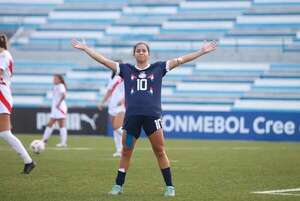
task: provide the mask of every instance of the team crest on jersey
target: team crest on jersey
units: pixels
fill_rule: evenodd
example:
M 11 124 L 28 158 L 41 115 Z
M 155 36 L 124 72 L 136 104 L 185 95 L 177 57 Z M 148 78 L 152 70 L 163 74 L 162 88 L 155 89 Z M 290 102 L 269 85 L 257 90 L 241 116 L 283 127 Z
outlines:
M 139 78 L 143 79 L 147 77 L 146 73 L 145 72 L 141 72 L 138 76 Z

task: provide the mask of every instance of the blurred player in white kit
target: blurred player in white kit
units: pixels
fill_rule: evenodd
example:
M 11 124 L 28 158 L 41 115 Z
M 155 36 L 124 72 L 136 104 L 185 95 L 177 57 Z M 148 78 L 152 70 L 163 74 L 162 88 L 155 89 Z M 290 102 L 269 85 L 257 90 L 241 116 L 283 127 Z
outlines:
M 125 111 L 124 98 L 124 83 L 122 78 L 113 72 L 110 80 L 108 84 L 106 93 L 103 99 L 99 105 L 99 109 L 102 110 L 103 106 L 107 105 L 108 107 L 108 113 L 109 113 L 112 124 L 113 130 L 113 134 L 116 151 L 113 155 L 113 157 L 119 157 L 121 156 L 122 144 L 122 126 L 124 118 Z
M 63 77 L 59 74 L 55 74 L 53 77 L 53 81 L 54 85 L 53 90 L 52 105 L 51 110 L 50 119 L 44 132 L 42 141 L 44 141 L 44 143 L 47 143 L 50 136 L 51 136 L 53 129 L 53 125 L 57 122 L 58 122 L 60 129 L 60 135 L 61 139 L 60 142 L 55 146 L 60 147 L 67 147 L 67 135 L 66 122 L 65 122 L 67 114 L 67 105 L 65 100 L 66 96 L 67 87 Z

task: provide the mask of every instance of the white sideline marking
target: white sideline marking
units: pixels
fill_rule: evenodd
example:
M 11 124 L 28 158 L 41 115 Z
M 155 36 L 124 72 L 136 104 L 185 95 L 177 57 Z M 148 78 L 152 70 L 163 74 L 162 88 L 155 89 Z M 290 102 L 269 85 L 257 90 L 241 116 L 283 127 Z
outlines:
M 251 193 L 258 194 L 262 194 L 277 195 L 283 195 L 287 196 L 285 195 L 294 196 L 300 196 L 300 194 L 294 194 L 289 192 L 300 192 L 300 188 L 295 188 L 293 189 L 284 189 L 278 190 L 262 191 L 256 191 Z

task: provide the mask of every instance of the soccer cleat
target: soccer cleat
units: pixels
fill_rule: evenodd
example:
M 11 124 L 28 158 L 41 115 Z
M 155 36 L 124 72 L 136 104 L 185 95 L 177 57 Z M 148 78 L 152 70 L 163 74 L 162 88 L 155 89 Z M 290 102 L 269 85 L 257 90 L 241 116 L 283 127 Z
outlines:
M 122 193 L 123 193 L 123 189 L 122 186 L 118 185 L 115 185 L 111 188 L 113 189 L 109 192 L 107 193 L 110 195 L 118 195 Z
M 55 147 L 64 148 L 62 147 L 67 147 L 67 144 L 64 144 L 60 143 L 55 145 L 57 146 Z
M 175 195 L 175 188 L 172 186 L 166 186 L 164 196 L 167 197 L 174 197 Z
M 23 174 L 28 174 L 36 167 L 36 163 L 34 162 L 26 164 L 24 166 Z
M 113 155 L 113 157 L 121 157 L 121 152 L 115 152 Z

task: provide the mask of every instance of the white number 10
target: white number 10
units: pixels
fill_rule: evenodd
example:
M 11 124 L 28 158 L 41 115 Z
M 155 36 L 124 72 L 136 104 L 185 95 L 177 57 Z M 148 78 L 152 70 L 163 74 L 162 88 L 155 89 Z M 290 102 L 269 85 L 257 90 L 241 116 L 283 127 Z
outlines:
M 146 91 L 147 89 L 147 79 L 137 79 L 137 91 Z

